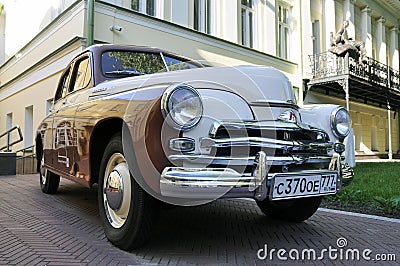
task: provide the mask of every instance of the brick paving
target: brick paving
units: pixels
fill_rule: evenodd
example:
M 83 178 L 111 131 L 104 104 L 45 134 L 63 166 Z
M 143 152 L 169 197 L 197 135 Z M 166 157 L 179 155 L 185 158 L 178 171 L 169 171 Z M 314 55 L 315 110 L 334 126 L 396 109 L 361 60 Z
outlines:
M 194 265 L 212 264 L 217 265 L 283 265 L 289 262 L 278 260 L 275 251 L 272 263 L 268 258 L 264 260 L 257 259 L 257 251 L 266 245 L 269 250 L 274 249 L 296 250 L 315 249 L 318 257 L 322 249 L 331 247 L 337 249 L 337 238 L 346 238 L 347 244 L 342 250 L 353 249 L 372 249 L 371 257 L 378 253 L 395 254 L 398 262 L 369 262 L 378 265 L 397 265 L 400 260 L 400 220 L 390 219 L 385 220 L 354 216 L 343 213 L 337 213 L 320 210 L 314 216 L 304 223 L 296 224 L 273 221 L 261 214 L 252 200 L 220 200 L 210 204 L 191 208 L 180 207 L 162 210 L 151 241 L 141 249 L 130 252 L 121 251 L 110 244 L 105 237 L 98 215 L 96 189 L 88 190 L 63 178 L 58 195 L 47 195 L 40 192 L 37 175 L 0 176 L 0 265 Z M 326 252 L 323 261 L 304 260 L 300 261 L 288 261 L 295 264 L 310 265 L 366 265 L 366 261 L 329 260 Z

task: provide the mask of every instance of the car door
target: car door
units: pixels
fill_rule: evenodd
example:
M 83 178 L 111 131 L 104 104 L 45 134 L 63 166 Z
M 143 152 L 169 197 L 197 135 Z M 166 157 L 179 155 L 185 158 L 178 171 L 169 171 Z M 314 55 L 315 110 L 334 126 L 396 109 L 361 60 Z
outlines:
M 55 95 L 53 99 L 53 104 L 49 111 L 49 115 L 44 120 L 39 129 L 43 143 L 44 163 L 51 168 L 56 171 L 60 171 L 57 166 L 58 162 L 56 165 L 58 150 L 54 150 L 60 145 L 55 145 L 55 138 L 57 133 L 57 129 L 54 124 L 54 120 L 57 115 L 63 100 L 67 93 L 68 88 L 68 84 L 70 76 L 70 66 L 68 66 L 61 75 L 56 91 Z
M 63 77 L 64 81 L 60 89 L 62 93 L 58 96 L 53 108 L 54 116 L 53 121 L 54 135 L 53 142 L 54 148 L 53 163 L 55 168 L 62 173 L 75 177 L 78 171 L 78 166 L 75 162 L 79 160 L 78 155 L 78 133 L 75 126 L 75 115 L 78 104 L 77 100 L 79 91 L 87 86 L 91 83 L 90 70 L 88 74 L 87 68 L 89 68 L 89 56 L 84 54 L 74 59 L 69 68 L 67 76 Z
M 52 124 L 53 132 L 53 167 L 58 171 L 65 174 L 73 174 L 73 169 L 72 169 L 74 158 L 73 150 L 76 145 L 76 135 L 74 132 L 74 103 L 70 88 L 71 74 L 73 67 L 72 63 L 64 73 L 62 77 L 55 97 L 55 101 L 52 110 L 52 114 L 53 120 Z
M 85 97 L 80 96 L 88 89 L 93 87 L 92 68 L 90 53 L 86 53 L 76 59 L 71 77 L 70 85 L 71 103 L 74 102 L 74 124 L 73 131 L 74 151 L 73 175 L 77 178 L 76 181 L 85 185 L 89 184 L 89 138 L 92 127 L 90 124 L 90 117 L 77 116 L 77 112 L 78 106 L 84 102 Z

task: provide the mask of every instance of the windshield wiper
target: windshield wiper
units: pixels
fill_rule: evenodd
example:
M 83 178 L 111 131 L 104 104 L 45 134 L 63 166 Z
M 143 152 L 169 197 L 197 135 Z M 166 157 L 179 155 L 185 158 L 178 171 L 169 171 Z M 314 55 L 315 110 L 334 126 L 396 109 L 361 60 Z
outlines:
M 106 75 L 117 76 L 138 76 L 143 75 L 146 73 L 137 72 L 139 71 L 127 70 L 114 70 L 116 71 L 111 71 L 105 72 Z

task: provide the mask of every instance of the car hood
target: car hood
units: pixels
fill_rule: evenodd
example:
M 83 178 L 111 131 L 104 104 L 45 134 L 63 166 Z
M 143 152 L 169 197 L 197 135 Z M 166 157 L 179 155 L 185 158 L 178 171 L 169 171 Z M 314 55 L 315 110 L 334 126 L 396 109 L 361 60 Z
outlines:
M 234 67 L 211 67 L 195 69 L 176 71 L 160 73 L 135 77 L 124 78 L 103 83 L 98 86 L 116 87 L 139 88 L 163 84 L 170 85 L 168 84 L 183 83 L 188 84 L 198 89 L 204 89 L 202 88 L 224 90 L 232 92 L 240 96 L 249 104 L 261 104 L 271 102 L 285 102 L 295 103 L 295 99 L 291 83 L 285 75 L 276 69 L 271 67 L 255 66 L 236 66 Z

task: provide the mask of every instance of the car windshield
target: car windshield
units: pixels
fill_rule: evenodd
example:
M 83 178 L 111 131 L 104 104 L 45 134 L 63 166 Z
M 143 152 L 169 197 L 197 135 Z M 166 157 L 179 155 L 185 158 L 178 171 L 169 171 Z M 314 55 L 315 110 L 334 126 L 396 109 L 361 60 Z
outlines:
M 130 76 L 135 76 L 162 72 L 182 70 L 203 67 L 198 63 L 186 60 L 161 53 L 142 52 L 132 51 L 115 50 L 104 52 L 102 55 L 101 63 L 103 76 L 116 78 Z

